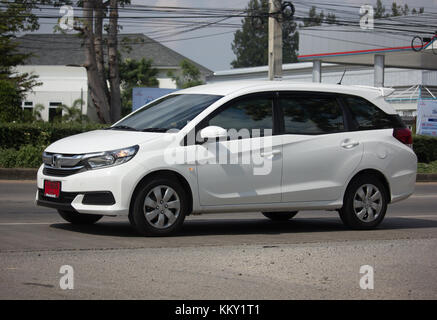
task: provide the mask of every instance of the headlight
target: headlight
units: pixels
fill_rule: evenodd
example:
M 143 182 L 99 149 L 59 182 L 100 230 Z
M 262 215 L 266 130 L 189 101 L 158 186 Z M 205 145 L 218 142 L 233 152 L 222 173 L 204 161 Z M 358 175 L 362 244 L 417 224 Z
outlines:
M 128 161 L 134 157 L 140 147 L 137 145 L 132 147 L 110 151 L 92 154 L 88 154 L 84 155 L 83 161 L 89 169 L 96 169 L 113 166 L 119 165 Z

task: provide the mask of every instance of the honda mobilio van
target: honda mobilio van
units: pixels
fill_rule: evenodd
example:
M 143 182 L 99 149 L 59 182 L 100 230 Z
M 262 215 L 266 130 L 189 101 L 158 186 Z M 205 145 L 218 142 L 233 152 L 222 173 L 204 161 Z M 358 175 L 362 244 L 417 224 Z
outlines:
M 285 221 L 305 210 L 336 210 L 344 224 L 353 229 L 371 229 L 379 225 L 384 218 L 388 205 L 406 198 L 413 193 L 416 178 L 417 158 L 412 149 L 412 135 L 392 108 L 384 99 L 391 89 L 310 83 L 300 84 L 283 81 L 239 81 L 209 84 L 178 91 L 151 102 L 106 129 L 83 133 L 62 139 L 48 146 L 43 155 L 43 162 L 38 172 L 36 201 L 38 205 L 55 208 L 64 219 L 75 224 L 93 224 L 104 216 L 126 215 L 135 230 L 144 235 L 170 235 L 180 228 L 187 214 L 258 211 L 271 220 Z

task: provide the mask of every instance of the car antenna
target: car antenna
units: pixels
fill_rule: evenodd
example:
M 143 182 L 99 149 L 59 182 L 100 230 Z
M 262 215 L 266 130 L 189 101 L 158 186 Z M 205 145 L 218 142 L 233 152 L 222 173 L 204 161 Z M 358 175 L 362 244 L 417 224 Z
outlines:
M 336 84 L 341 85 L 343 78 L 346 72 L 346 68 L 345 68 L 341 78 L 339 82 Z

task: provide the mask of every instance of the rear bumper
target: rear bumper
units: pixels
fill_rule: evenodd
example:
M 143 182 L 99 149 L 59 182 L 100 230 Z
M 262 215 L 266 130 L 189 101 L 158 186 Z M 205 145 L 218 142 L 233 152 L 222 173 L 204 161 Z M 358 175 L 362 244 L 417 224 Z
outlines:
M 410 171 L 412 172 L 407 172 L 403 174 L 398 175 L 394 177 L 391 177 L 390 181 L 391 191 L 391 203 L 393 203 L 406 199 L 414 193 L 416 181 L 416 171 Z

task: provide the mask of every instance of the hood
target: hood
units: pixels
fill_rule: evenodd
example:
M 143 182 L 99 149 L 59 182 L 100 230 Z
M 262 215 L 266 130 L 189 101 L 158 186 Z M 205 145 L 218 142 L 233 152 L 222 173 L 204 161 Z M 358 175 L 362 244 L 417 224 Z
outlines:
M 45 151 L 53 153 L 72 154 L 79 154 L 96 152 L 109 151 L 129 147 L 151 141 L 163 136 L 165 133 L 137 132 L 133 131 L 113 130 L 95 130 L 67 137 L 57 141 L 48 146 Z

